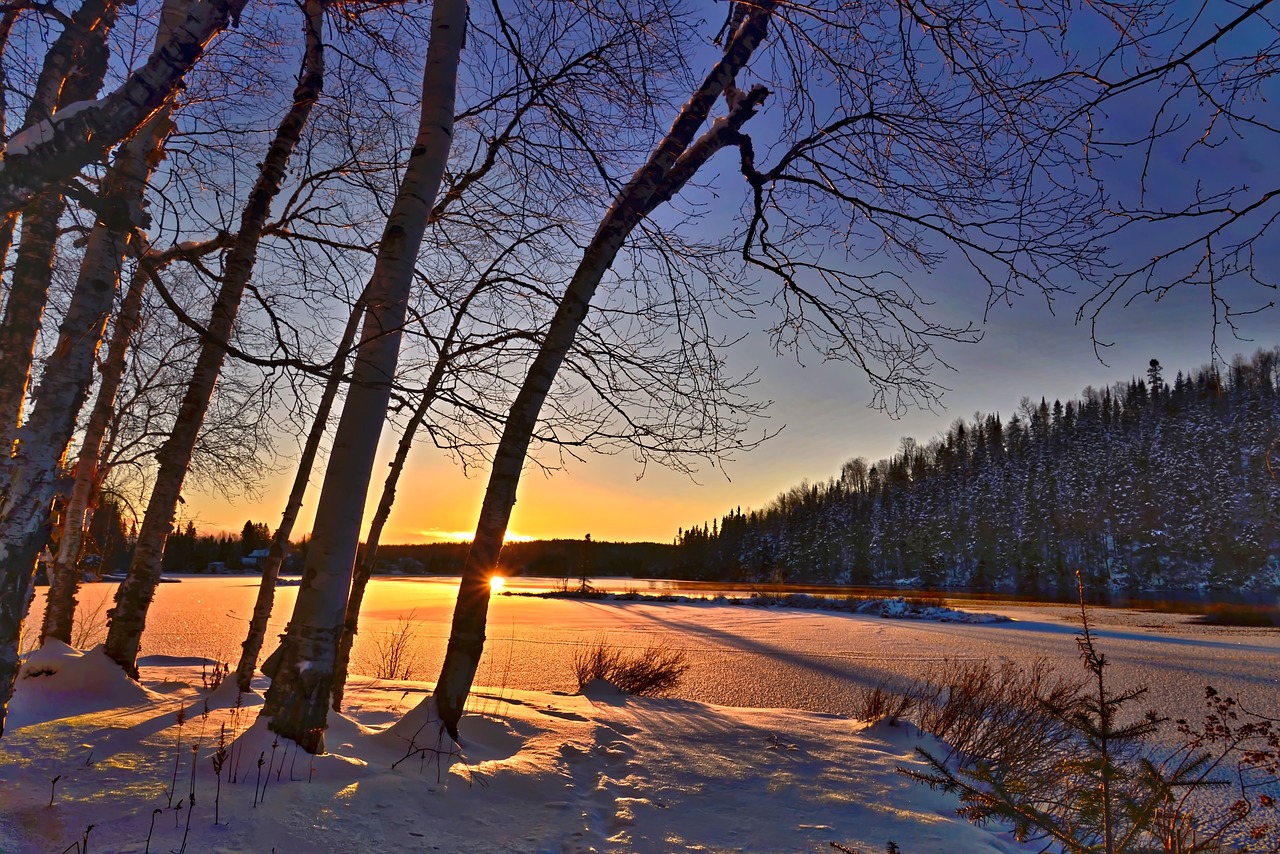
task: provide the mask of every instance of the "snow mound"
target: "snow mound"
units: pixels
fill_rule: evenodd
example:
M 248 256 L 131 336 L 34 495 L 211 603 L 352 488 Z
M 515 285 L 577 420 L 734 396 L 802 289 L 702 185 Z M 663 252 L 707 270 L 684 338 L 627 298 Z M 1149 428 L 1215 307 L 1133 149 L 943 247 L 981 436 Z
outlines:
M 584 684 L 579 693 L 583 696 L 591 698 L 615 698 L 626 694 L 618 686 L 606 679 L 597 677 Z
M 855 613 L 870 614 L 886 618 L 899 619 L 914 619 L 938 622 L 949 622 L 975 624 L 1009 622 L 1010 618 L 998 614 L 962 611 L 939 605 L 932 605 L 912 602 L 902 597 L 892 597 L 883 599 L 871 599 L 860 604 L 854 609 Z
M 84 653 L 56 640 L 48 640 L 41 648 L 30 653 L 19 670 L 9 720 L 11 725 L 20 726 L 115 708 L 128 707 L 157 701 L 159 697 L 128 677 L 120 667 L 106 655 L 101 644 Z

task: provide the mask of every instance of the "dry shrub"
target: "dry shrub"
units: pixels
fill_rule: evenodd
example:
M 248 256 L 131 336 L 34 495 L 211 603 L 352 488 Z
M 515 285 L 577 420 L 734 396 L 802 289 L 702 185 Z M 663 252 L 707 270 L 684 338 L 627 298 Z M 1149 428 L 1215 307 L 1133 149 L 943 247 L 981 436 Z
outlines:
M 664 644 L 651 647 L 628 656 L 623 649 L 609 644 L 602 637 L 590 646 L 581 648 L 575 653 L 574 670 L 580 689 L 594 679 L 604 679 L 625 693 L 640 696 L 666 696 L 673 691 L 688 668 L 685 651 Z
M 410 680 L 416 677 L 418 667 L 415 638 L 417 634 L 416 611 L 400 618 L 394 627 L 378 632 L 371 637 L 368 644 L 362 648 L 358 663 L 359 671 L 378 679 L 391 680 Z
M 90 596 L 85 588 L 80 588 L 83 594 L 76 607 L 72 631 L 72 647 L 78 649 L 89 649 L 105 640 L 107 624 L 107 611 L 110 593 L 106 585 L 98 585 L 101 590 L 100 595 Z
M 852 716 L 860 720 L 875 721 L 887 718 L 891 723 L 896 724 L 900 719 L 911 716 L 917 708 L 917 696 L 914 691 L 894 686 L 887 678 L 870 687 L 861 687 L 855 694 Z
M 986 661 L 945 662 L 914 689 L 919 727 L 947 743 L 962 761 L 1001 764 L 1010 762 L 1027 763 L 1053 754 L 1073 738 L 1070 728 L 1049 710 L 1071 706 L 1083 688 L 1082 678 L 1061 676 L 1043 659 L 1024 668 L 1007 661 L 996 664 Z
M 1009 822 L 1018 840 L 1036 840 L 1048 851 L 1109 854 L 1128 852 L 1280 852 L 1276 799 L 1270 794 L 1280 783 L 1280 722 L 1253 713 L 1206 687 L 1206 716 L 1202 725 L 1175 721 L 1181 745 L 1171 750 L 1156 739 L 1169 719 L 1131 708 L 1146 696 L 1146 688 L 1113 691 L 1105 669 L 1108 663 L 1096 647 L 1084 606 L 1077 643 L 1086 669 L 1083 678 L 1061 678 L 1042 662 L 1025 670 L 1010 664 L 954 663 L 909 688 L 920 727 L 950 744 L 951 752 L 942 757 L 917 747 L 929 770 L 899 769 L 912 778 L 960 797 L 959 815 L 979 824 L 994 820 Z
M 863 720 L 910 719 L 926 732 L 949 744 L 955 757 L 965 761 L 997 762 L 1042 755 L 1069 738 L 1068 729 L 1050 713 L 1048 703 L 1058 707 L 1069 704 L 1081 691 L 1082 679 L 1061 677 L 1043 659 L 1024 669 L 1010 662 L 993 663 L 986 661 L 945 661 L 924 678 L 898 687 L 887 679 L 856 694 L 853 716 Z

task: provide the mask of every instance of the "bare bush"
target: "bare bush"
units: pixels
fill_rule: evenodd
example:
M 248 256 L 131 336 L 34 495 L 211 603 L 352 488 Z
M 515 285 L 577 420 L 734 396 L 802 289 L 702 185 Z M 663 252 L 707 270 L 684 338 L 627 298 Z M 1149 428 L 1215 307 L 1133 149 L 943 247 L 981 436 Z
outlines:
M 996 664 L 986 660 L 946 663 L 917 687 L 918 722 L 920 727 L 952 747 L 952 756 L 964 762 L 993 764 L 1034 761 L 1058 753 L 1072 738 L 1071 728 L 1049 710 L 1069 706 L 1078 698 L 1084 684 L 1082 679 L 1059 674 L 1043 659 L 1025 668 L 1007 661 Z
M 212 692 L 219 688 L 230 672 L 229 663 L 215 659 L 210 669 L 210 662 L 206 661 L 201 663 L 201 680 L 203 689 L 207 692 Z
M 1048 710 L 1067 705 L 1079 696 L 1084 681 L 1057 674 L 1049 663 L 1039 660 L 1024 668 L 1010 662 L 995 663 L 984 661 L 945 661 L 923 678 L 896 688 L 888 679 L 855 694 L 854 716 L 864 720 L 910 719 L 924 731 L 947 743 L 951 749 L 947 761 L 995 763 L 1040 757 L 1062 746 L 1070 737 L 1069 729 Z
M 106 635 L 108 602 L 110 598 L 110 591 L 107 585 L 98 585 L 103 592 L 93 600 L 87 594 L 81 598 L 76 609 L 71 646 L 77 649 L 88 649 L 104 641 Z
M 664 644 L 650 647 L 629 656 L 620 648 L 609 644 L 603 639 L 598 639 L 593 645 L 579 649 L 575 654 L 574 670 L 580 689 L 594 679 L 604 679 L 626 694 L 657 697 L 669 695 L 673 691 L 688 668 L 687 658 L 684 651 Z
M 1115 692 L 1106 678 L 1107 659 L 1097 650 L 1083 603 L 1078 648 L 1086 669 L 1083 680 L 1058 677 L 1042 664 L 1026 671 L 1009 664 L 972 663 L 949 667 L 942 676 L 913 686 L 921 728 L 950 743 L 952 751 L 944 757 L 916 748 L 931 767 L 926 772 L 902 769 L 911 778 L 960 797 L 959 815 L 979 824 L 995 819 L 1009 822 L 1017 839 L 1044 842 L 1046 851 L 1117 853 L 1133 851 L 1189 852 L 1280 851 L 1275 798 L 1268 792 L 1280 783 L 1280 732 L 1273 721 L 1240 708 L 1237 703 L 1207 687 L 1204 724 L 1176 721 L 1180 744 L 1171 751 L 1154 740 L 1169 720 L 1155 712 L 1130 711 L 1131 705 L 1145 696 L 1146 688 Z
M 912 715 L 918 707 L 918 695 L 914 690 L 896 687 L 887 679 L 879 682 L 872 686 L 860 688 L 855 694 L 852 716 L 863 721 L 875 721 L 887 718 L 893 724 Z
M 418 670 L 416 644 L 417 626 L 416 611 L 412 611 L 407 615 L 401 616 L 395 626 L 376 633 L 370 640 L 371 646 L 364 646 L 357 665 L 360 671 L 377 679 L 396 680 L 409 680 L 416 677 Z

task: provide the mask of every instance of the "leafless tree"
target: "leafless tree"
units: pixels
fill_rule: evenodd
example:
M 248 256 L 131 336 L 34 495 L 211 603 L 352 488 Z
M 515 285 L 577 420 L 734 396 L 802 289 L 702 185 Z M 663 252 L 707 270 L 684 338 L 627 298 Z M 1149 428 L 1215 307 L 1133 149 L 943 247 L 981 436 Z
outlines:
M 419 131 L 384 232 L 366 294 L 368 306 L 352 373 L 352 384 L 338 424 L 319 502 L 304 577 L 262 714 L 270 718 L 270 727 L 313 753 L 323 751 L 325 716 L 331 691 L 333 663 L 359 535 L 360 513 L 350 510 L 367 491 L 374 454 L 387 410 L 418 250 L 447 162 L 453 120 L 457 74 L 466 29 L 467 5 L 461 0 L 438 0 L 432 8 L 431 33 L 423 78 Z
M 213 306 L 208 332 L 213 340 L 204 340 L 172 431 L 158 457 L 160 463 L 127 577 L 117 590 L 105 647 L 106 653 L 136 679 L 136 659 L 147 611 L 159 580 L 165 540 L 171 530 L 180 493 L 203 421 L 225 358 L 223 343 L 229 340 L 243 294 L 252 274 L 261 238 L 273 200 L 282 187 L 288 163 L 316 100 L 320 97 L 324 77 L 322 31 L 324 6 L 321 0 L 309 0 L 304 5 L 306 40 L 303 65 L 290 109 L 282 119 L 241 216 L 241 225 L 225 259 L 218 296 Z
M 483 648 L 490 575 L 496 565 L 529 444 L 546 397 L 604 276 L 639 225 L 684 193 L 698 194 L 689 184 L 721 149 L 735 150 L 746 191 L 741 231 L 734 236 L 744 264 L 777 290 L 759 301 L 773 309 L 772 335 L 778 348 L 812 347 L 825 358 L 850 360 L 872 381 L 876 404 L 893 409 L 934 399 L 932 341 L 971 338 L 970 330 L 933 323 L 908 277 L 909 270 L 937 267 L 949 252 L 989 285 L 993 301 L 1032 287 L 1050 293 L 1064 279 L 1089 273 L 1100 259 L 1090 228 L 1102 198 L 1080 161 L 1088 126 L 1060 119 L 1085 100 L 1080 63 L 1064 48 L 1079 22 L 1065 4 L 1001 11 L 965 0 L 940 6 L 897 1 L 854 8 L 834 3 L 734 3 L 721 34 L 721 51 L 644 164 L 614 196 L 568 285 L 506 421 L 463 576 L 445 661 L 433 699 L 445 726 L 454 733 Z M 1138 25 L 1143 5 L 1104 4 L 1077 16 Z M 747 74 L 767 80 L 744 91 L 736 80 Z M 772 116 L 771 122 L 749 122 L 762 109 Z M 1123 47 L 1135 37 L 1126 30 L 1118 37 Z
M 25 123 L 23 128 L 7 140 L 4 159 L 0 164 L 0 215 L 25 207 L 37 194 L 54 184 L 72 179 L 83 167 L 98 160 L 138 128 L 166 104 L 183 79 L 201 57 L 210 41 L 238 19 L 248 0 L 193 0 L 189 13 L 171 41 L 155 52 L 122 83 L 105 97 L 59 117 L 46 117 Z
M 1145 300 L 1158 302 L 1175 290 L 1197 290 L 1203 294 L 1212 323 L 1211 353 L 1215 360 L 1223 360 L 1217 336 L 1223 330 L 1240 337 L 1239 321 L 1275 306 L 1280 269 L 1273 228 L 1280 211 L 1280 189 L 1271 154 L 1280 140 L 1280 127 L 1267 100 L 1280 71 L 1280 13 L 1272 0 L 1244 4 L 1216 4 L 1172 11 L 1177 18 L 1137 56 L 1114 56 L 1091 76 L 1092 98 L 1079 109 L 1090 117 L 1090 142 L 1096 168 L 1114 177 L 1101 238 L 1120 247 L 1140 247 L 1139 251 L 1118 252 L 1109 271 L 1080 305 L 1076 320 L 1089 322 L 1098 353 L 1111 343 L 1100 337 L 1099 322 L 1112 308 Z M 1136 182 L 1117 179 L 1125 174 L 1138 177 Z

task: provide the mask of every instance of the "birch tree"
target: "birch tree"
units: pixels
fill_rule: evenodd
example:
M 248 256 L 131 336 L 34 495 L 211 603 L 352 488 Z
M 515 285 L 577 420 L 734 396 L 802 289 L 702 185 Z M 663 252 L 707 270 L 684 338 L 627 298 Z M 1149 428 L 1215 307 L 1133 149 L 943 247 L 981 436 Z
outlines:
M 251 682 L 265 638 L 267 625 L 274 603 L 274 596 L 279 574 L 292 533 L 300 512 L 312 471 L 332 410 L 345 376 L 345 368 L 364 314 L 365 302 L 362 296 L 353 308 L 338 346 L 334 360 L 313 417 L 313 421 L 301 454 L 280 524 L 272 537 L 266 557 L 261 565 L 261 578 L 246 638 L 242 645 L 242 653 L 235 671 L 236 682 L 242 693 L 251 690 Z
M 145 133 L 124 146 L 102 182 L 101 211 L 89 236 L 79 278 L 35 397 L 31 420 L 20 433 L 17 454 L 8 464 L 11 471 L 5 503 L 0 514 L 0 587 L 17 591 L 29 590 L 38 554 L 44 548 L 49 532 L 49 508 L 60 483 L 61 469 L 79 413 L 91 385 L 94 359 L 119 284 L 119 272 L 129 234 L 140 219 L 143 191 L 159 145 L 168 130 L 167 109 L 149 121 Z M 21 314 L 24 306 L 32 313 L 49 289 L 54 241 L 63 206 L 62 198 L 47 190 L 23 213 L 24 229 L 6 321 Z M 81 70 L 67 75 L 60 101 L 72 94 L 89 94 L 99 86 L 105 71 L 106 38 L 114 19 L 114 8 L 108 6 L 99 13 L 91 33 L 80 33 Z M 29 592 L 4 599 L 6 612 L 0 620 L 0 662 L 16 656 L 18 637 L 7 630 L 24 619 Z M 166 5 L 156 39 L 160 50 L 186 15 L 186 0 L 172 0 Z M 41 91 L 51 88 L 49 69 L 61 51 L 61 37 L 48 56 L 27 116 L 51 99 Z M 29 363 L 35 335 L 33 328 L 23 353 L 11 352 L 6 360 L 14 371 Z M 0 668 L 0 717 L 4 712 L 16 672 Z M 5 393 L 21 396 L 25 383 L 11 378 Z M 73 20 L 62 37 L 83 29 Z
M 735 101 L 731 111 L 695 142 L 695 135 L 765 35 L 773 5 L 764 3 L 746 16 L 728 41 L 723 55 L 685 105 L 667 136 L 618 194 L 588 246 L 513 405 L 493 464 L 477 530 L 464 569 L 444 664 L 433 698 L 441 720 L 456 740 L 457 726 L 482 652 L 489 591 L 489 577 L 495 567 L 515 499 L 515 491 L 540 409 L 597 287 L 633 228 L 653 209 L 672 197 L 709 157 L 725 145 L 758 110 L 768 93 L 762 86 Z
M 1064 7 L 996 11 L 964 0 L 941 7 L 905 2 L 866 5 L 733 3 L 722 34 L 723 49 L 648 159 L 612 200 L 568 285 L 507 419 L 464 570 L 441 676 L 431 700 L 443 726 L 454 736 L 483 648 L 490 588 L 528 448 L 545 398 L 604 276 L 636 227 L 676 196 L 725 147 L 735 152 L 746 196 L 736 242 L 744 265 L 778 289 L 756 303 L 771 305 L 777 321 L 769 330 L 780 350 L 811 346 L 825 358 L 849 360 L 871 381 L 875 405 L 891 408 L 932 401 L 937 391 L 927 378 L 935 341 L 971 339 L 971 330 L 931 322 L 904 271 L 935 267 L 952 251 L 999 301 L 1030 287 L 1051 295 L 1066 277 L 1088 274 L 1100 257 L 1089 232 L 1102 198 L 1084 168 L 1085 121 L 1059 119 L 1084 100 L 1090 61 L 1060 50 L 1072 17 Z M 1142 34 L 1132 15 L 1142 7 L 1105 4 L 1083 14 L 1133 24 L 1119 36 L 1123 47 Z M 780 97 L 760 83 L 743 92 L 737 76 L 769 71 Z M 756 130 L 768 141 L 758 145 L 748 122 L 767 102 L 774 120 Z
M 146 122 L 135 135 L 121 146 L 103 179 L 98 204 L 99 212 L 87 241 L 65 326 L 75 350 L 45 367 L 46 384 L 60 366 L 66 375 L 60 382 L 65 400 L 78 402 L 62 416 L 62 427 L 57 431 L 44 431 L 31 437 L 48 445 L 43 457 L 47 466 L 65 452 L 79 407 L 92 379 L 92 360 L 101 338 L 101 327 L 119 290 L 122 268 L 129 243 L 146 222 L 144 202 L 148 178 L 163 155 L 163 143 L 173 125 L 170 120 L 171 103 L 167 104 Z M 98 481 L 95 475 L 102 442 L 123 372 L 126 351 L 141 310 L 145 279 L 139 270 L 122 302 L 119 318 L 104 363 L 98 397 L 88 422 L 75 468 L 75 479 L 63 515 L 63 535 L 59 541 L 59 551 L 49 571 L 50 589 L 40 641 L 51 634 L 69 644 L 77 578 L 75 568 L 86 506 Z M 169 0 L 163 7 L 155 41 L 158 50 L 187 15 L 188 0 Z M 18 558 L 21 565 L 34 561 L 34 553 Z M 37 400 L 37 405 L 48 405 L 50 401 Z
M 209 42 L 238 19 L 249 0 L 198 0 L 162 50 L 155 51 L 124 82 L 104 98 L 79 105 L 75 111 L 30 121 L 7 141 L 0 167 L 0 216 L 23 207 L 48 186 L 73 178 L 83 167 L 98 160 L 137 129 L 166 104 L 204 52 Z
M 326 711 L 331 691 L 334 656 L 344 614 L 360 527 L 359 507 L 363 506 L 378 440 L 386 415 L 417 254 L 445 169 L 451 140 L 458 68 L 466 31 L 467 3 L 463 0 L 437 0 L 432 9 L 431 32 L 424 69 L 418 134 L 386 226 L 366 292 L 368 305 L 352 375 L 352 385 L 339 420 L 317 509 L 315 526 L 294 611 L 285 633 L 280 658 L 262 712 L 273 731 L 292 739 L 311 753 L 323 752 Z
M 124 376 L 131 342 L 140 324 L 145 293 L 153 271 L 185 255 L 213 252 L 227 241 L 216 238 L 198 247 L 181 247 L 162 252 L 146 251 L 145 260 L 137 265 L 122 300 L 101 365 L 97 395 L 85 427 L 73 472 L 73 483 L 63 511 L 57 552 L 48 571 L 50 583 L 41 631 L 41 642 L 50 637 L 70 643 L 79 577 L 78 563 L 90 506 L 94 505 L 110 466 L 103 464 L 108 448 L 107 440 Z M 84 264 L 104 277 L 119 277 L 122 258 L 116 254 L 107 257 L 87 252 Z M 113 238 L 101 240 L 98 245 L 103 249 L 116 240 L 124 241 L 124 234 L 118 233 Z
M 20 238 L 4 313 L 0 323 L 0 446 L 7 450 L 0 458 L 0 486 L 7 490 L 10 464 L 9 457 L 23 413 L 35 346 L 50 287 L 60 224 L 67 205 L 60 190 L 52 188 L 35 195 L 22 212 Z M 63 29 L 46 54 L 26 107 L 25 123 L 28 127 L 52 120 L 56 112 L 86 98 L 92 98 L 101 85 L 107 66 L 107 43 L 119 5 L 109 0 L 87 0 L 68 18 Z M 20 141 L 10 140 L 6 147 L 5 164 Z
M 321 0 L 309 0 L 304 5 L 306 44 L 302 68 L 290 108 L 281 120 L 241 216 L 241 226 L 228 253 L 208 329 L 209 337 L 204 339 L 172 431 L 158 457 L 160 464 L 142 523 L 129 572 L 116 591 L 115 604 L 110 613 L 105 652 L 130 675 L 137 678 L 136 661 L 146 615 L 160 577 L 164 543 L 172 528 L 176 506 L 200 429 L 225 359 L 225 342 L 229 342 L 239 306 L 255 264 L 258 248 L 274 197 L 279 193 L 290 158 L 324 83 L 322 32 L 324 6 Z

